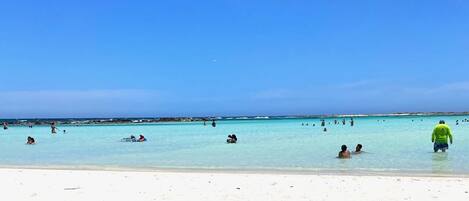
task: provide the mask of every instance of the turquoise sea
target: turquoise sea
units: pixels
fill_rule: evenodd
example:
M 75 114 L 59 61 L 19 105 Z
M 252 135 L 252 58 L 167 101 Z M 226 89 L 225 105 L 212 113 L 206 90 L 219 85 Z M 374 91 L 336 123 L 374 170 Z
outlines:
M 217 127 L 204 126 L 202 122 L 117 125 L 57 125 L 60 130 L 66 129 L 67 133 L 50 134 L 50 126 L 36 126 L 32 128 L 20 126 L 12 126 L 7 130 L 0 130 L 0 166 L 6 167 L 79 168 L 129 168 L 134 169 L 185 168 L 252 170 L 333 171 L 398 172 L 414 172 L 436 174 L 469 174 L 469 123 L 461 121 L 469 116 L 407 116 L 403 117 L 354 117 L 355 125 L 351 127 L 348 118 L 345 126 L 341 124 L 342 118 L 326 118 L 326 133 L 320 125 L 320 118 L 298 118 L 243 120 L 217 120 Z M 433 145 L 431 141 L 431 131 L 441 118 L 446 121 L 453 131 L 454 141 L 447 153 L 433 153 Z M 346 144 L 352 152 L 358 142 L 363 144 L 365 153 L 358 155 L 353 155 L 351 159 L 336 159 L 341 144 Z M 142 143 L 120 142 L 122 138 L 132 135 L 144 134 L 148 141 Z M 225 144 L 226 136 L 234 132 L 238 138 L 238 144 Z M 27 135 L 36 138 L 37 145 L 25 145 Z M 333 124 L 335 119 L 339 121 L 338 125 Z M 309 126 L 301 125 L 308 122 Z M 457 126 L 456 119 L 460 122 Z

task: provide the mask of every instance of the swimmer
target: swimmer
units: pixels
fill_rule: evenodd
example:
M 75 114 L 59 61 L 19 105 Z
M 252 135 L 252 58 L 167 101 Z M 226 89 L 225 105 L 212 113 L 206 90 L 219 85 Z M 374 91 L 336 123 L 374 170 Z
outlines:
M 363 146 L 361 144 L 357 144 L 356 149 L 353 153 L 354 154 L 359 154 L 365 152 L 361 150 Z
M 345 159 L 351 158 L 350 153 L 347 149 L 347 146 L 346 145 L 342 145 L 341 147 L 341 151 L 338 154 L 338 158 Z
M 5 122 L 3 124 L 3 129 L 6 130 L 8 129 L 8 124 L 9 123 Z
M 138 141 L 138 142 L 142 142 L 146 141 L 146 138 L 142 135 L 140 135 Z
M 228 135 L 228 139 L 226 140 L 228 144 L 229 143 L 236 143 L 237 142 L 237 138 L 235 134 L 231 134 L 233 135 Z
M 212 120 L 212 127 L 216 127 L 216 123 L 215 120 Z
M 327 128 L 325 128 L 324 127 L 323 132 L 327 132 Z
M 127 138 L 123 138 L 122 137 L 121 142 L 137 142 L 137 140 L 135 136 L 134 135 L 130 135 L 131 136 Z
M 31 145 L 35 144 L 35 139 L 29 136 L 28 135 L 27 142 L 26 144 Z

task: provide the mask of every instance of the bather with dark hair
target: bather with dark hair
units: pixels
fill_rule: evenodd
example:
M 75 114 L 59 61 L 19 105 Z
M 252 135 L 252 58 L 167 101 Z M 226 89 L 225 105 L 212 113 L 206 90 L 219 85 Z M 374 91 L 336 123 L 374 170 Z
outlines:
M 341 151 L 338 154 L 338 158 L 345 159 L 351 158 L 350 153 L 347 149 L 347 146 L 346 145 L 342 145 L 341 147 Z

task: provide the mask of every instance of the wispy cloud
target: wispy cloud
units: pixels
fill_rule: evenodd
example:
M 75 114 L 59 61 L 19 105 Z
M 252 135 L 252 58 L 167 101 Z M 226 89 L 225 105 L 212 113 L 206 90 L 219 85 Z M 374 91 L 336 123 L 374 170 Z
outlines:
M 469 94 L 469 81 L 463 81 L 461 82 L 457 82 L 449 83 L 438 86 L 434 86 L 414 87 L 403 87 L 402 90 L 405 93 L 409 95 L 418 96 L 416 95 L 425 96 L 431 96 L 439 94 L 445 94 L 458 95 Z
M 368 80 L 361 80 L 344 83 L 338 84 L 334 86 L 335 88 L 346 89 L 352 89 L 368 87 L 373 87 L 377 85 L 379 81 L 370 79 Z
M 123 112 L 141 112 L 150 107 L 156 105 L 161 98 L 161 96 L 158 92 L 154 91 L 134 89 L 121 89 L 117 90 L 50 90 L 28 91 L 10 91 L 2 92 L 2 97 L 0 100 L 0 110 L 2 113 L 0 116 L 27 116 L 31 117 L 38 116 L 71 116 L 78 115 L 78 116 L 116 113 Z
M 121 89 L 119 90 L 48 90 L 26 91 L 6 91 L 2 92 L 3 96 L 3 100 L 13 99 L 16 101 L 23 99 L 40 100 L 49 100 L 62 99 L 85 100 L 110 99 L 115 98 L 121 98 L 146 97 L 155 96 L 159 94 L 154 91 L 143 90 L 133 89 Z
M 268 89 L 270 90 L 265 90 L 254 93 L 251 97 L 254 99 L 278 99 L 289 98 L 293 98 L 297 97 L 298 94 L 294 91 L 296 90 L 278 89 Z

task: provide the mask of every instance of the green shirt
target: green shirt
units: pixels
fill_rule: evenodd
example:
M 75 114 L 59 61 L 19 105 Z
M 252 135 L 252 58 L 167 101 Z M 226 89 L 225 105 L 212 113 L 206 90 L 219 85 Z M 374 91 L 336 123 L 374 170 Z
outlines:
M 441 143 L 448 143 L 448 139 L 449 137 L 451 144 L 453 142 L 451 131 L 448 125 L 444 124 L 438 124 L 434 129 L 432 135 L 432 142 Z

